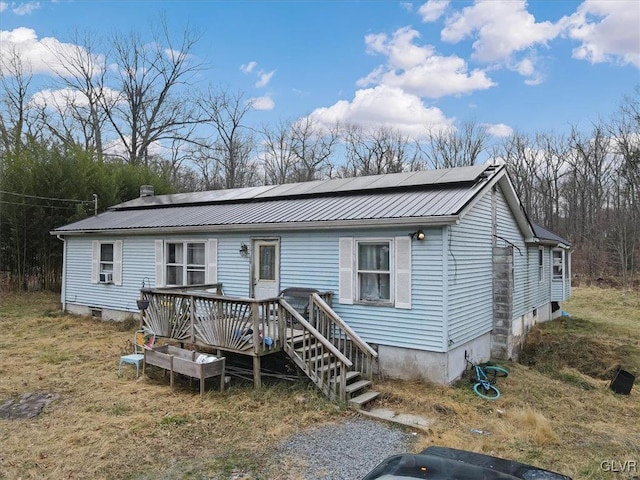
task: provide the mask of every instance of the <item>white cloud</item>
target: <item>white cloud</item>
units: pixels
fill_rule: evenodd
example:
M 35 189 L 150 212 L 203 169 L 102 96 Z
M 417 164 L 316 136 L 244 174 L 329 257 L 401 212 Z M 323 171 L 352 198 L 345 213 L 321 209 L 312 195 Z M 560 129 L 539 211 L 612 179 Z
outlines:
M 601 1 L 587 0 L 581 4 L 574 15 L 563 18 L 561 22 L 570 38 L 580 41 L 581 45 L 573 50 L 573 57 L 577 59 L 586 60 L 592 63 L 610 62 L 635 65 L 640 68 L 640 8 L 635 1 Z
M 8 8 L 8 3 L 6 2 L 0 2 L 0 14 Z
M 127 158 L 128 156 L 127 150 L 121 138 L 118 138 L 106 143 L 104 147 L 104 151 L 106 155 L 114 156 L 123 158 Z M 160 157 L 166 157 L 170 153 L 169 149 L 164 146 L 158 141 L 154 141 L 149 144 L 148 151 L 150 155 Z M 131 136 L 125 136 L 124 140 L 129 144 L 131 143 Z
M 357 85 L 362 87 L 379 84 L 400 88 L 410 93 L 423 97 L 437 98 L 448 95 L 456 95 L 489 88 L 496 84 L 486 76 L 484 71 L 477 69 L 469 72 L 466 62 L 462 58 L 455 56 L 441 56 L 437 55 L 433 46 L 429 45 L 418 46 L 414 43 L 419 37 L 419 33 L 407 26 L 396 31 L 391 39 L 385 34 L 372 34 L 365 37 L 368 52 L 372 54 L 378 53 L 387 56 L 387 65 L 377 67 L 365 77 L 358 80 Z
M 274 102 L 270 95 L 265 95 L 267 96 L 255 97 L 249 98 L 248 101 L 255 110 L 273 110 L 275 106 Z
M 33 74 L 59 74 L 64 76 L 68 74 L 57 59 L 57 55 L 75 57 L 81 55 L 88 56 L 89 54 L 82 47 L 68 43 L 63 43 L 52 37 L 38 38 L 35 30 L 24 27 L 20 27 L 10 31 L 0 31 L 0 60 L 7 60 L 16 52 Z M 104 58 L 93 55 L 91 59 L 95 72 L 102 71 Z
M 275 70 L 273 70 L 269 72 L 265 72 L 261 71 L 259 72 L 258 73 L 259 80 L 255 83 L 255 87 L 260 88 L 266 87 L 275 73 Z
M 445 116 L 439 108 L 425 106 L 419 97 L 405 92 L 400 89 L 382 85 L 373 88 L 357 90 L 352 101 L 341 100 L 329 107 L 316 109 L 310 116 L 313 120 L 328 128 L 332 127 L 337 123 L 349 123 L 373 129 L 383 126 L 391 127 L 413 138 L 421 138 L 425 136 L 429 129 L 436 130 L 451 128 L 453 122 Z
M 451 0 L 429 0 L 418 9 L 418 13 L 421 17 L 424 23 L 433 22 L 439 18 L 443 15 Z
M 495 0 L 491 1 L 477 1 L 471 6 L 465 8 L 447 18 L 445 27 L 441 33 L 442 40 L 447 42 L 456 43 L 477 33 L 477 38 L 473 44 L 473 57 L 479 61 L 487 63 L 508 61 L 514 52 L 518 52 L 539 44 L 544 45 L 560 33 L 561 27 L 548 21 L 542 22 L 536 22 L 535 17 L 528 12 L 525 0 Z
M 409 2 L 400 2 L 400 7 L 409 12 L 412 12 L 413 10 L 413 3 Z
M 258 65 L 256 61 L 251 61 L 242 65 L 241 64 L 240 69 L 243 73 L 248 74 L 252 72 L 255 68 Z
M 39 2 L 28 2 L 26 3 L 21 3 L 14 7 L 15 4 L 12 4 L 12 12 L 17 15 L 21 16 L 30 14 L 41 7 Z
M 483 124 L 486 128 L 489 135 L 500 138 L 508 137 L 513 134 L 513 129 L 507 125 L 502 123 L 497 124 Z
M 189 59 L 193 58 L 193 55 L 182 52 L 168 48 L 167 47 L 164 51 L 165 55 L 169 58 L 174 62 L 179 61 L 182 59 Z
M 54 90 L 46 89 L 36 92 L 31 98 L 29 103 L 34 106 L 50 108 L 63 112 L 67 109 L 69 105 L 74 105 L 77 107 L 84 107 L 88 106 L 89 102 L 88 98 L 82 93 L 77 90 L 68 88 Z M 118 91 L 109 88 L 105 88 L 102 93 L 109 102 L 114 103 L 117 101 L 120 95 Z
M 509 68 L 517 72 L 522 76 L 526 78 L 524 82 L 527 85 L 533 86 L 541 84 L 545 79 L 545 75 L 540 70 L 537 59 L 533 54 L 532 56 L 524 58 L 513 65 Z

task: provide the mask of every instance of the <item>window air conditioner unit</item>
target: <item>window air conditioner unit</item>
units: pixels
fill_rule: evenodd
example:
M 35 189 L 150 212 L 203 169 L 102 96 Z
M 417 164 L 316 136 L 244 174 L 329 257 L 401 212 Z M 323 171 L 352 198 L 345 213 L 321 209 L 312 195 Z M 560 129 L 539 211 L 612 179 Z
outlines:
M 113 283 L 113 273 L 111 272 L 101 272 L 99 275 L 99 282 L 102 283 Z

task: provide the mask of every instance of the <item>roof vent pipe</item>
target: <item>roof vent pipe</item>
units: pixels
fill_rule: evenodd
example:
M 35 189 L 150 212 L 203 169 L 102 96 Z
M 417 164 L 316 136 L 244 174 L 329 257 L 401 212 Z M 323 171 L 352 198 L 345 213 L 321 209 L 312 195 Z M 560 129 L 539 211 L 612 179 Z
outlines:
M 153 185 L 142 185 L 140 188 L 140 198 L 141 198 L 154 195 L 154 189 Z

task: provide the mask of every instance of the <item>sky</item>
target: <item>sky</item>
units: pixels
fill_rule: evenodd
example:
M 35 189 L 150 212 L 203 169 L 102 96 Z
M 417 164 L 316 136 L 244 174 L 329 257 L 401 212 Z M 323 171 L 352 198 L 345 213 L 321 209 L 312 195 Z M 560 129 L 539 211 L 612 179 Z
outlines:
M 188 27 L 201 36 L 192 54 L 208 68 L 198 73 L 198 82 L 242 91 L 255 107 L 248 120 L 255 127 L 293 120 L 309 115 L 320 123 L 349 122 L 367 127 L 390 126 L 416 139 L 430 128 L 458 127 L 469 120 L 485 126 L 496 139 L 515 132 L 566 132 L 574 125 L 587 130 L 598 118 L 607 118 L 617 109 L 625 95 L 631 96 L 640 81 L 640 0 L 573 1 L 569 0 L 406 1 L 301 1 L 218 1 L 66 0 L 31 2 L 0 0 L 0 56 L 14 48 L 30 63 L 38 89 L 53 91 L 55 67 L 49 50 L 70 48 L 73 31 L 87 31 L 97 38 L 134 31 L 151 40 L 150 25 L 164 14 L 177 38 Z

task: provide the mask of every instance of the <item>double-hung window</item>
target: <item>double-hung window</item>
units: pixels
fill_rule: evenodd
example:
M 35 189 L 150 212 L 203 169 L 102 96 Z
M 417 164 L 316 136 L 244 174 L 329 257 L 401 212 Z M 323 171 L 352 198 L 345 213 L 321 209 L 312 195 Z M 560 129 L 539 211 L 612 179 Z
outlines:
M 122 285 L 122 266 L 123 240 L 108 241 L 94 240 L 92 243 L 92 251 L 91 282 L 95 284 L 107 284 Z
M 543 247 L 539 247 L 538 252 L 538 264 L 539 282 L 543 282 L 544 280 L 544 249 Z
M 99 273 L 113 273 L 114 267 L 114 243 L 101 243 L 100 246 Z
M 392 270 L 391 241 L 386 240 L 382 241 L 365 241 L 357 241 L 357 266 L 356 270 L 357 278 L 357 300 L 363 302 L 374 302 L 391 304 L 393 300 Z
M 563 280 L 564 260 L 563 250 L 552 250 L 552 274 L 553 280 Z
M 197 285 L 205 283 L 205 242 L 166 242 L 166 285 Z
M 355 303 L 404 309 L 411 309 L 412 289 L 411 269 L 412 259 L 412 238 L 407 235 L 388 238 L 372 237 L 368 238 L 348 237 L 340 237 L 338 246 L 339 254 L 339 287 L 338 303 L 351 305 Z

